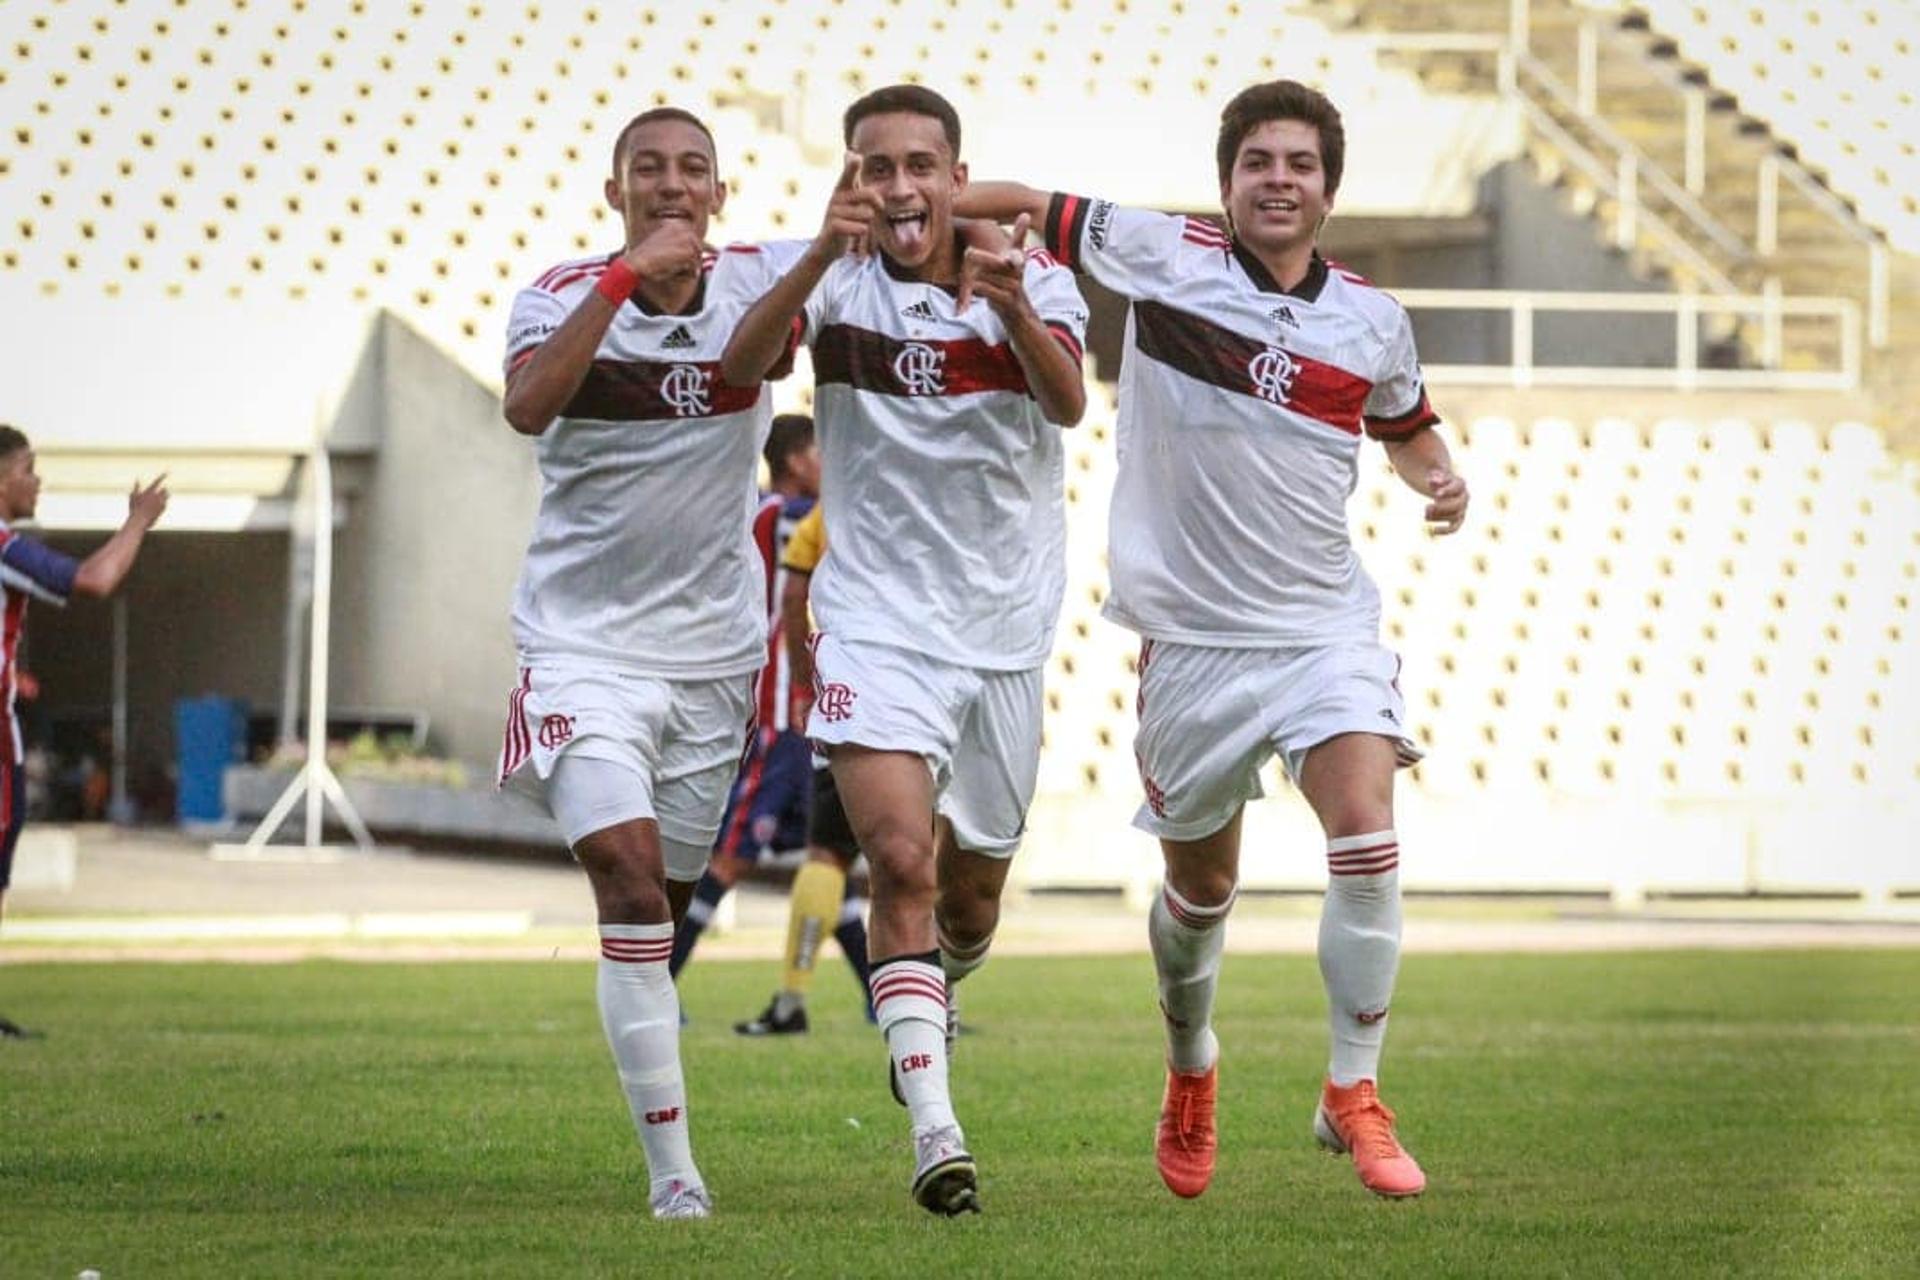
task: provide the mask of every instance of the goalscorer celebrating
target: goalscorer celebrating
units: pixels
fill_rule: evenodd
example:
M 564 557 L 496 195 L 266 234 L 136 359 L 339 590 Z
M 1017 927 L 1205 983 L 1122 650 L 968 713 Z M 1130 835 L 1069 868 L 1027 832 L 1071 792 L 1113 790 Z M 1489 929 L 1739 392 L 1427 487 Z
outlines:
M 1054 257 L 1131 299 L 1120 384 L 1119 464 L 1110 520 L 1112 589 L 1105 615 L 1141 635 L 1137 757 L 1146 800 L 1135 823 L 1161 840 L 1167 875 L 1149 922 L 1167 1036 L 1168 1073 L 1155 1147 L 1161 1177 L 1178 1196 L 1199 1196 L 1214 1174 L 1219 1046 L 1210 1024 L 1225 921 L 1236 895 L 1243 804 L 1261 794 L 1259 770 L 1276 752 L 1324 825 L 1329 875 L 1318 954 L 1330 1005 L 1332 1055 L 1312 1127 L 1323 1145 L 1350 1153 L 1362 1183 L 1382 1196 L 1418 1195 L 1426 1176 L 1397 1140 L 1394 1115 L 1377 1096 L 1378 1067 L 1399 954 L 1401 915 L 1392 797 L 1394 769 L 1419 755 L 1406 733 L 1397 657 L 1378 643 L 1379 596 L 1351 546 L 1345 516 L 1363 434 L 1382 441 L 1397 475 L 1429 501 L 1425 516 L 1438 534 L 1459 529 L 1468 503 L 1423 388 L 1409 317 L 1394 299 L 1318 254 L 1315 241 L 1343 174 L 1344 136 L 1339 113 L 1323 95 L 1290 80 L 1247 88 L 1224 108 L 1215 154 L 1227 232 L 1209 222 L 1002 183 L 975 183 L 959 199 L 964 216 L 1033 219 Z
M 798 324 L 813 350 L 826 522 L 834 543 L 814 578 L 816 696 L 808 731 L 827 751 L 856 839 L 872 866 L 871 995 L 889 1050 L 891 1084 L 909 1110 L 916 1154 L 912 1194 L 927 1209 L 948 1215 L 978 1209 L 976 1172 L 948 1091 L 949 984 L 982 963 L 998 917 L 999 896 L 1037 780 L 1043 677 L 1064 586 L 1063 427 L 1078 422 L 1086 404 L 1080 369 L 1086 310 L 1069 274 L 1041 255 L 965 249 L 952 219 L 953 201 L 966 184 L 957 113 L 939 94 L 908 84 L 878 90 L 851 105 L 842 122 L 850 156 L 816 241 L 740 325 L 722 360 L 728 381 L 750 384 L 769 374 Z M 963 304 L 957 288 L 964 260 L 978 273 L 975 297 Z

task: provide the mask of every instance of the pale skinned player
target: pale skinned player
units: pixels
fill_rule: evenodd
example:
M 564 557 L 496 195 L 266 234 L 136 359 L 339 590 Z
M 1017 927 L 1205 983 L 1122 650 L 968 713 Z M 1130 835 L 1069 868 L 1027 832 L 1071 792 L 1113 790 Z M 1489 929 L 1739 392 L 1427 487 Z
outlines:
M 953 199 L 967 185 L 956 114 L 942 98 L 916 86 L 892 86 L 854 103 L 843 121 L 850 155 L 813 245 L 748 316 L 729 345 L 722 369 L 735 382 L 766 376 L 798 322 L 814 351 L 815 413 L 826 465 L 822 491 L 834 545 L 813 581 L 815 691 L 809 734 L 826 749 L 859 847 L 872 865 L 872 990 L 896 1091 L 908 1107 L 917 1150 L 912 1194 L 928 1210 L 950 1214 L 978 1208 L 976 1169 L 954 1116 L 947 1081 L 948 984 L 981 963 L 997 917 L 999 896 L 1037 776 L 1043 671 L 1064 585 L 1063 451 L 1058 428 L 1078 422 L 1086 403 L 1079 365 L 1086 313 L 1070 277 L 1042 255 L 966 251 L 955 232 Z M 980 281 L 964 306 L 957 292 L 962 262 L 971 252 Z M 849 257 L 863 236 L 872 253 Z
M 1419 756 L 1405 732 L 1396 656 L 1378 644 L 1378 595 L 1354 556 L 1344 519 L 1363 433 L 1381 440 L 1399 478 L 1429 500 L 1424 513 L 1434 534 L 1458 531 L 1469 503 L 1422 387 L 1407 315 L 1389 296 L 1317 254 L 1316 235 L 1333 206 L 1345 153 L 1339 114 L 1322 95 L 1290 81 L 1253 86 L 1224 111 L 1216 156 L 1228 227 L 1004 183 L 976 183 L 960 201 L 967 216 L 1032 219 L 1053 255 L 1130 298 L 1110 539 L 1113 585 L 1106 616 L 1141 633 L 1138 757 L 1147 799 L 1135 823 L 1161 839 L 1167 875 L 1149 924 L 1168 1036 L 1168 1078 L 1155 1144 L 1162 1180 L 1181 1197 L 1201 1194 L 1215 1170 L 1218 1043 L 1209 1024 L 1224 930 L 1238 881 L 1243 803 L 1261 794 L 1257 770 L 1278 753 L 1326 831 L 1330 879 L 1318 950 L 1329 999 L 1333 1050 L 1313 1128 L 1324 1145 L 1350 1153 L 1363 1184 L 1386 1197 L 1419 1194 L 1426 1176 L 1397 1140 L 1393 1115 L 1377 1097 L 1378 1064 L 1399 952 L 1400 898 L 1392 796 L 1395 768 Z
M 638 115 L 618 136 L 604 198 L 623 220 L 622 250 L 557 265 L 516 297 L 509 329 L 504 416 L 517 431 L 535 438 L 544 491 L 513 608 L 521 676 L 511 696 L 500 782 L 546 804 L 588 876 L 597 904 L 601 945 L 597 992 L 602 1021 L 650 1171 L 649 1207 L 656 1218 L 706 1218 L 712 1203 L 692 1157 L 679 1044 L 679 1004 L 667 967 L 676 927 L 713 845 L 749 723 L 755 674 L 767 658 L 766 576 L 749 532 L 772 399 L 758 381 L 729 386 L 718 378 L 718 356 L 739 317 L 770 285 L 799 246 L 703 247 L 709 220 L 726 201 L 711 134 L 694 115 L 662 107 Z

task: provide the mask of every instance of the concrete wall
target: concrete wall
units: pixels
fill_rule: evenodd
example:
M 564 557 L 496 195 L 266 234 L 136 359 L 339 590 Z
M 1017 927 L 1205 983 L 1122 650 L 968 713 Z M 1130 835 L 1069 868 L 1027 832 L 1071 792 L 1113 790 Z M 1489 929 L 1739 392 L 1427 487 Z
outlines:
M 342 406 L 336 437 L 379 441 L 336 541 L 332 646 L 333 700 L 342 705 L 430 713 L 432 744 L 446 754 L 489 769 L 498 751 L 507 695 L 516 675 L 508 618 L 511 596 L 540 492 L 531 444 L 504 424 L 498 398 L 444 353 L 390 315 L 377 322 Z

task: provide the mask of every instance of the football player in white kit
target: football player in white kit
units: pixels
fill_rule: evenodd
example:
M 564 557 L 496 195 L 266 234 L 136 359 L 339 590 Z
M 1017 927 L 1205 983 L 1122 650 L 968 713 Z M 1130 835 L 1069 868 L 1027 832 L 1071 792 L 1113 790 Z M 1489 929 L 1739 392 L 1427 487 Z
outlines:
M 966 216 L 1034 219 L 1054 257 L 1131 299 L 1120 385 L 1118 472 L 1111 510 L 1109 619 L 1140 633 L 1138 761 L 1146 798 L 1135 823 L 1161 840 L 1167 875 L 1149 922 L 1168 1040 L 1168 1079 L 1155 1144 L 1162 1179 L 1179 1196 L 1199 1196 L 1215 1169 L 1218 1043 L 1209 1024 L 1226 920 L 1237 886 L 1242 806 L 1261 794 L 1259 771 L 1276 752 L 1324 825 L 1330 878 L 1318 942 L 1329 1003 L 1333 1050 L 1313 1129 L 1325 1146 L 1350 1153 L 1363 1184 L 1383 1196 L 1418 1195 L 1426 1182 L 1377 1093 L 1378 1065 L 1399 952 L 1401 917 L 1392 799 L 1394 769 L 1419 757 L 1406 732 L 1396 655 L 1378 644 L 1379 597 L 1351 546 L 1345 515 L 1363 435 L 1381 440 L 1399 477 L 1429 501 L 1425 515 L 1436 534 L 1459 529 L 1468 501 L 1424 392 L 1409 317 L 1394 299 L 1317 253 L 1316 238 L 1341 179 L 1345 140 L 1338 112 L 1323 95 L 1292 81 L 1251 86 L 1224 109 L 1215 157 L 1228 227 L 1005 183 L 976 183 L 959 204 Z
M 767 654 L 765 579 L 749 530 L 772 400 L 758 381 L 729 386 L 717 378 L 718 357 L 739 318 L 802 246 L 704 248 L 709 219 L 725 202 L 712 136 L 697 117 L 673 107 L 641 113 L 619 134 L 605 200 L 624 219 L 624 249 L 556 266 L 514 299 L 508 338 L 505 416 L 516 430 L 535 438 L 543 494 L 512 610 L 521 677 L 511 695 L 500 781 L 545 803 L 587 874 L 597 901 L 601 946 L 597 1002 L 651 1174 L 650 1210 L 658 1218 L 706 1218 L 712 1203 L 691 1154 L 679 1044 L 679 1004 L 667 967 L 675 928 L 711 850 L 751 717 L 753 681 Z
M 796 322 L 812 347 L 826 523 L 834 542 L 813 580 L 815 696 L 808 732 L 827 751 L 854 833 L 872 868 L 871 991 L 896 1094 L 909 1109 L 916 1150 L 913 1198 L 937 1214 L 978 1210 L 977 1175 L 948 1094 L 948 983 L 981 963 L 998 917 L 998 899 L 1037 779 L 1043 676 L 1064 587 L 1063 427 L 1077 423 L 1086 405 L 1080 369 L 1086 310 L 1070 275 L 1043 254 L 964 248 L 950 213 L 966 180 L 957 115 L 943 97 L 917 85 L 877 89 L 849 107 L 842 122 L 850 156 L 818 238 L 740 327 L 722 362 L 728 379 L 753 384 L 779 359 Z M 979 280 L 964 307 L 956 290 L 963 260 L 973 261 Z M 849 254 L 865 238 L 873 253 Z

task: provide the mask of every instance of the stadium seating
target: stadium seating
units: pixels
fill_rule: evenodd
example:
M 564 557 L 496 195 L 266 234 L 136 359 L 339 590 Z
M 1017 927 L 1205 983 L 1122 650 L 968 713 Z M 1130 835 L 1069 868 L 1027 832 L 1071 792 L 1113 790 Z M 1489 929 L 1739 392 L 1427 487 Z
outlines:
M 1475 519 L 1456 542 L 1430 540 L 1419 526 L 1419 503 L 1370 449 L 1349 511 L 1359 551 L 1382 590 L 1387 641 L 1402 653 L 1414 727 L 1432 753 L 1413 773 L 1421 789 L 1442 796 L 1521 791 L 1595 797 L 1627 794 L 1681 801 L 1771 797 L 1784 788 L 1883 794 L 1920 783 L 1920 650 L 1914 646 L 1914 601 L 1920 594 L 1920 472 L 1888 461 L 1875 431 L 1846 422 L 1823 434 L 1801 421 L 1596 418 L 1584 432 L 1570 420 L 1484 417 L 1462 425 L 1458 454 L 1478 493 Z M 1075 558 L 1056 661 L 1049 669 L 1047 786 L 1081 792 L 1112 785 L 1132 728 L 1131 637 L 1096 617 L 1105 565 L 1089 554 Z M 1080 507 L 1106 507 L 1085 451 L 1106 446 L 1081 437 L 1071 467 Z
M 1700 0 L 1637 0 L 1663 30 L 1675 37 L 1685 57 L 1706 68 L 1715 83 L 1737 95 L 1744 110 L 1766 120 L 1874 222 L 1907 251 L 1920 250 L 1920 195 L 1903 176 L 1912 174 L 1920 145 L 1920 10 L 1899 0 L 1835 0 L 1814 5 L 1791 0 L 1743 0 L 1736 4 L 1705 3 Z

